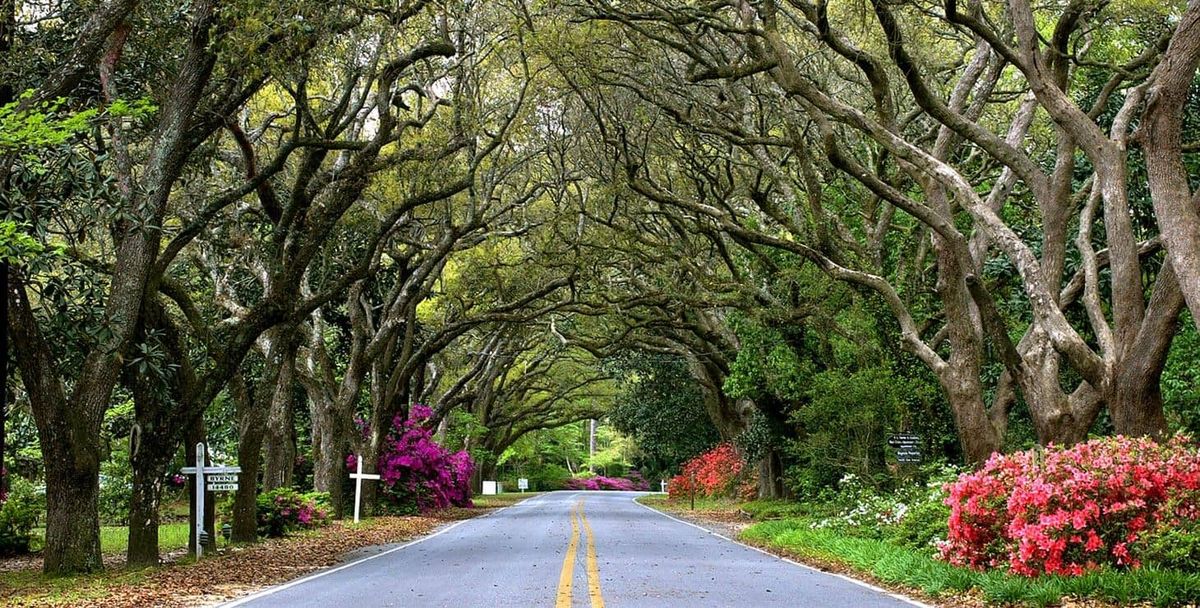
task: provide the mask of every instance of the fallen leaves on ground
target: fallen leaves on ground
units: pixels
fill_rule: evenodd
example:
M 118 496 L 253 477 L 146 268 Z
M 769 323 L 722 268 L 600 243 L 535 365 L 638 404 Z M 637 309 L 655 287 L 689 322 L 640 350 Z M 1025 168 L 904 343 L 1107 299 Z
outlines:
M 12 568 L 0 569 L 0 604 L 17 607 L 85 606 L 101 608 L 152 607 L 170 608 L 212 605 L 340 563 L 348 552 L 371 546 L 403 542 L 429 533 L 441 525 L 487 513 L 490 509 L 452 509 L 425 516 L 377 517 L 358 524 L 334 522 L 329 526 L 303 534 L 222 549 L 217 556 L 204 559 L 198 563 L 182 562 L 142 571 L 113 570 L 100 574 L 62 579 L 49 579 L 36 575 L 42 560 L 24 558 L 19 565 L 32 570 L 14 572 Z

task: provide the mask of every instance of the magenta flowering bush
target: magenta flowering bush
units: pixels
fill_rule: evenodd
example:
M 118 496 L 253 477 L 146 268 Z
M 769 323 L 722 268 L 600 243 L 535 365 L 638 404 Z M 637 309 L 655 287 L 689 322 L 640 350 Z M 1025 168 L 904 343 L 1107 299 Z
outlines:
M 260 495 L 257 500 L 257 519 L 259 536 L 278 537 L 292 531 L 319 527 L 328 523 L 328 494 L 318 493 L 301 494 L 290 488 L 280 488 Z
M 377 471 L 380 475 L 384 498 L 396 510 L 402 512 L 421 512 L 454 506 L 472 507 L 470 481 L 475 465 L 466 451 L 452 452 L 436 442 L 425 424 L 432 415 L 432 409 L 422 405 L 413 405 L 407 418 L 398 415 L 394 420 L 383 451 L 379 459 Z M 352 455 L 347 462 L 352 467 L 356 464 Z
M 1044 574 L 1080 575 L 1105 565 L 1132 568 L 1139 567 L 1138 542 L 1155 527 L 1200 519 L 1200 457 L 1187 439 L 1179 437 L 1161 445 L 1149 439 L 1117 437 L 1090 441 L 1067 448 L 1055 447 L 992 457 L 981 470 L 966 474 L 947 486 L 946 504 L 951 508 L 948 539 L 939 547 L 942 558 L 953 563 L 979 569 L 1005 567 L 1015 573 L 1028 576 Z
M 571 490 L 586 490 L 590 491 L 603 490 L 630 491 L 646 491 L 649 486 L 645 479 L 636 471 L 632 471 L 630 475 L 624 478 L 617 478 L 602 476 L 571 478 L 564 483 L 564 489 Z

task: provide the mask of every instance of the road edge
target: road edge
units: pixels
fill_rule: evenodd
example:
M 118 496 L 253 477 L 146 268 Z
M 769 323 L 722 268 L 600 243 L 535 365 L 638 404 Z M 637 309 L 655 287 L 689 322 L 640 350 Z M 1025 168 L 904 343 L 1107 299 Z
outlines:
M 480 516 L 461 520 L 440 528 L 419 538 L 411 540 L 390 549 L 330 568 L 325 569 L 309 575 L 266 588 L 246 596 L 215 605 L 215 608 L 234 608 L 255 600 L 263 598 L 321 577 L 354 567 L 365 562 L 397 552 L 441 535 L 469 522 L 487 518 L 507 509 L 531 502 L 545 495 L 536 494 L 510 505 L 498 508 Z
M 642 496 L 632 497 L 632 502 L 652 512 L 672 520 L 692 527 L 731 543 L 739 545 L 803 569 L 841 579 L 919 608 L 937 608 L 933 605 L 928 604 L 902 594 L 880 587 L 859 579 L 842 574 L 823 570 L 777 554 L 719 533 L 692 522 L 682 519 L 643 503 L 638 500 Z

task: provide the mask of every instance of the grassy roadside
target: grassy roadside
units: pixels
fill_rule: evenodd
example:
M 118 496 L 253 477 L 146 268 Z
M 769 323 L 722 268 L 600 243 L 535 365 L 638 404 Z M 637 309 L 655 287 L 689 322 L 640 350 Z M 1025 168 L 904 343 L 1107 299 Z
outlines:
M 812 519 L 795 516 L 801 507 L 748 505 L 726 502 L 698 503 L 694 512 L 685 504 L 675 504 L 658 497 L 641 501 L 645 504 L 677 515 L 710 521 L 725 522 L 732 516 L 784 517 L 750 524 L 738 536 L 741 541 L 822 569 L 845 573 L 943 606 L 1159 606 L 1163 607 L 1196 605 L 1200 600 L 1200 573 L 1159 570 L 1147 568 L 1131 571 L 1102 571 L 1079 577 L 1044 576 L 1037 578 L 1021 577 L 998 571 L 980 572 L 953 566 L 933 558 L 932 552 L 898 546 L 885 540 L 846 536 L 827 529 L 812 529 Z M 711 513 L 723 511 L 724 515 L 713 520 Z
M 101 606 L 107 608 L 152 606 L 170 608 L 214 605 L 340 563 L 347 553 L 367 546 L 404 542 L 426 534 L 450 522 L 476 517 L 533 496 L 529 493 L 479 498 L 474 509 L 451 509 L 423 516 L 370 518 L 356 525 L 347 521 L 336 521 L 326 527 L 244 546 L 231 546 L 198 563 L 186 558 L 163 566 L 136 571 L 112 567 L 102 573 L 54 578 L 42 576 L 39 559 L 24 558 L 18 563 L 10 564 L 0 561 L 0 605 L 16 607 Z M 112 565 L 110 549 L 117 545 L 111 540 L 105 548 L 106 562 Z M 183 547 L 187 541 L 187 525 L 183 524 Z
M 473 497 L 472 501 L 477 508 L 500 508 L 513 505 L 530 498 L 544 494 L 543 492 L 507 492 L 502 494 L 486 496 L 481 495 Z

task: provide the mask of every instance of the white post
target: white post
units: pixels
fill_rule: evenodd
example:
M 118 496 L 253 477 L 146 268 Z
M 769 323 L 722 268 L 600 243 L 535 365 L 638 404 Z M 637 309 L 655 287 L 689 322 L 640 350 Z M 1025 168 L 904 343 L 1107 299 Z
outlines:
M 661 493 L 667 493 L 667 482 L 664 480 L 660 480 L 660 489 Z
M 361 455 L 356 455 L 356 472 L 349 476 L 355 480 L 354 520 L 356 524 L 360 521 L 361 487 L 363 479 L 371 479 L 376 480 L 380 479 L 380 475 L 376 474 L 364 474 L 362 471 L 362 460 Z
M 236 482 L 232 482 L 227 478 L 217 477 L 218 482 L 210 487 L 206 485 L 206 475 L 235 475 L 241 472 L 240 466 L 206 466 L 206 445 L 201 441 L 195 445 L 196 466 L 190 467 L 184 467 L 180 472 L 190 475 L 195 475 L 195 486 L 196 498 L 194 515 L 195 519 L 194 529 L 196 538 L 195 553 L 197 561 L 202 556 L 203 548 L 202 538 L 205 534 L 204 524 L 205 492 L 211 490 L 223 491 L 236 490 L 238 486 Z
M 205 456 L 205 447 L 202 442 L 196 444 L 195 451 L 196 460 L 195 475 L 196 500 L 195 527 L 195 554 L 197 561 L 201 558 L 203 550 L 204 518 L 204 509 L 205 487 L 204 478 Z
M 359 523 L 360 519 L 360 503 L 362 479 L 362 461 L 361 457 L 356 457 L 356 464 L 355 487 L 354 523 Z

